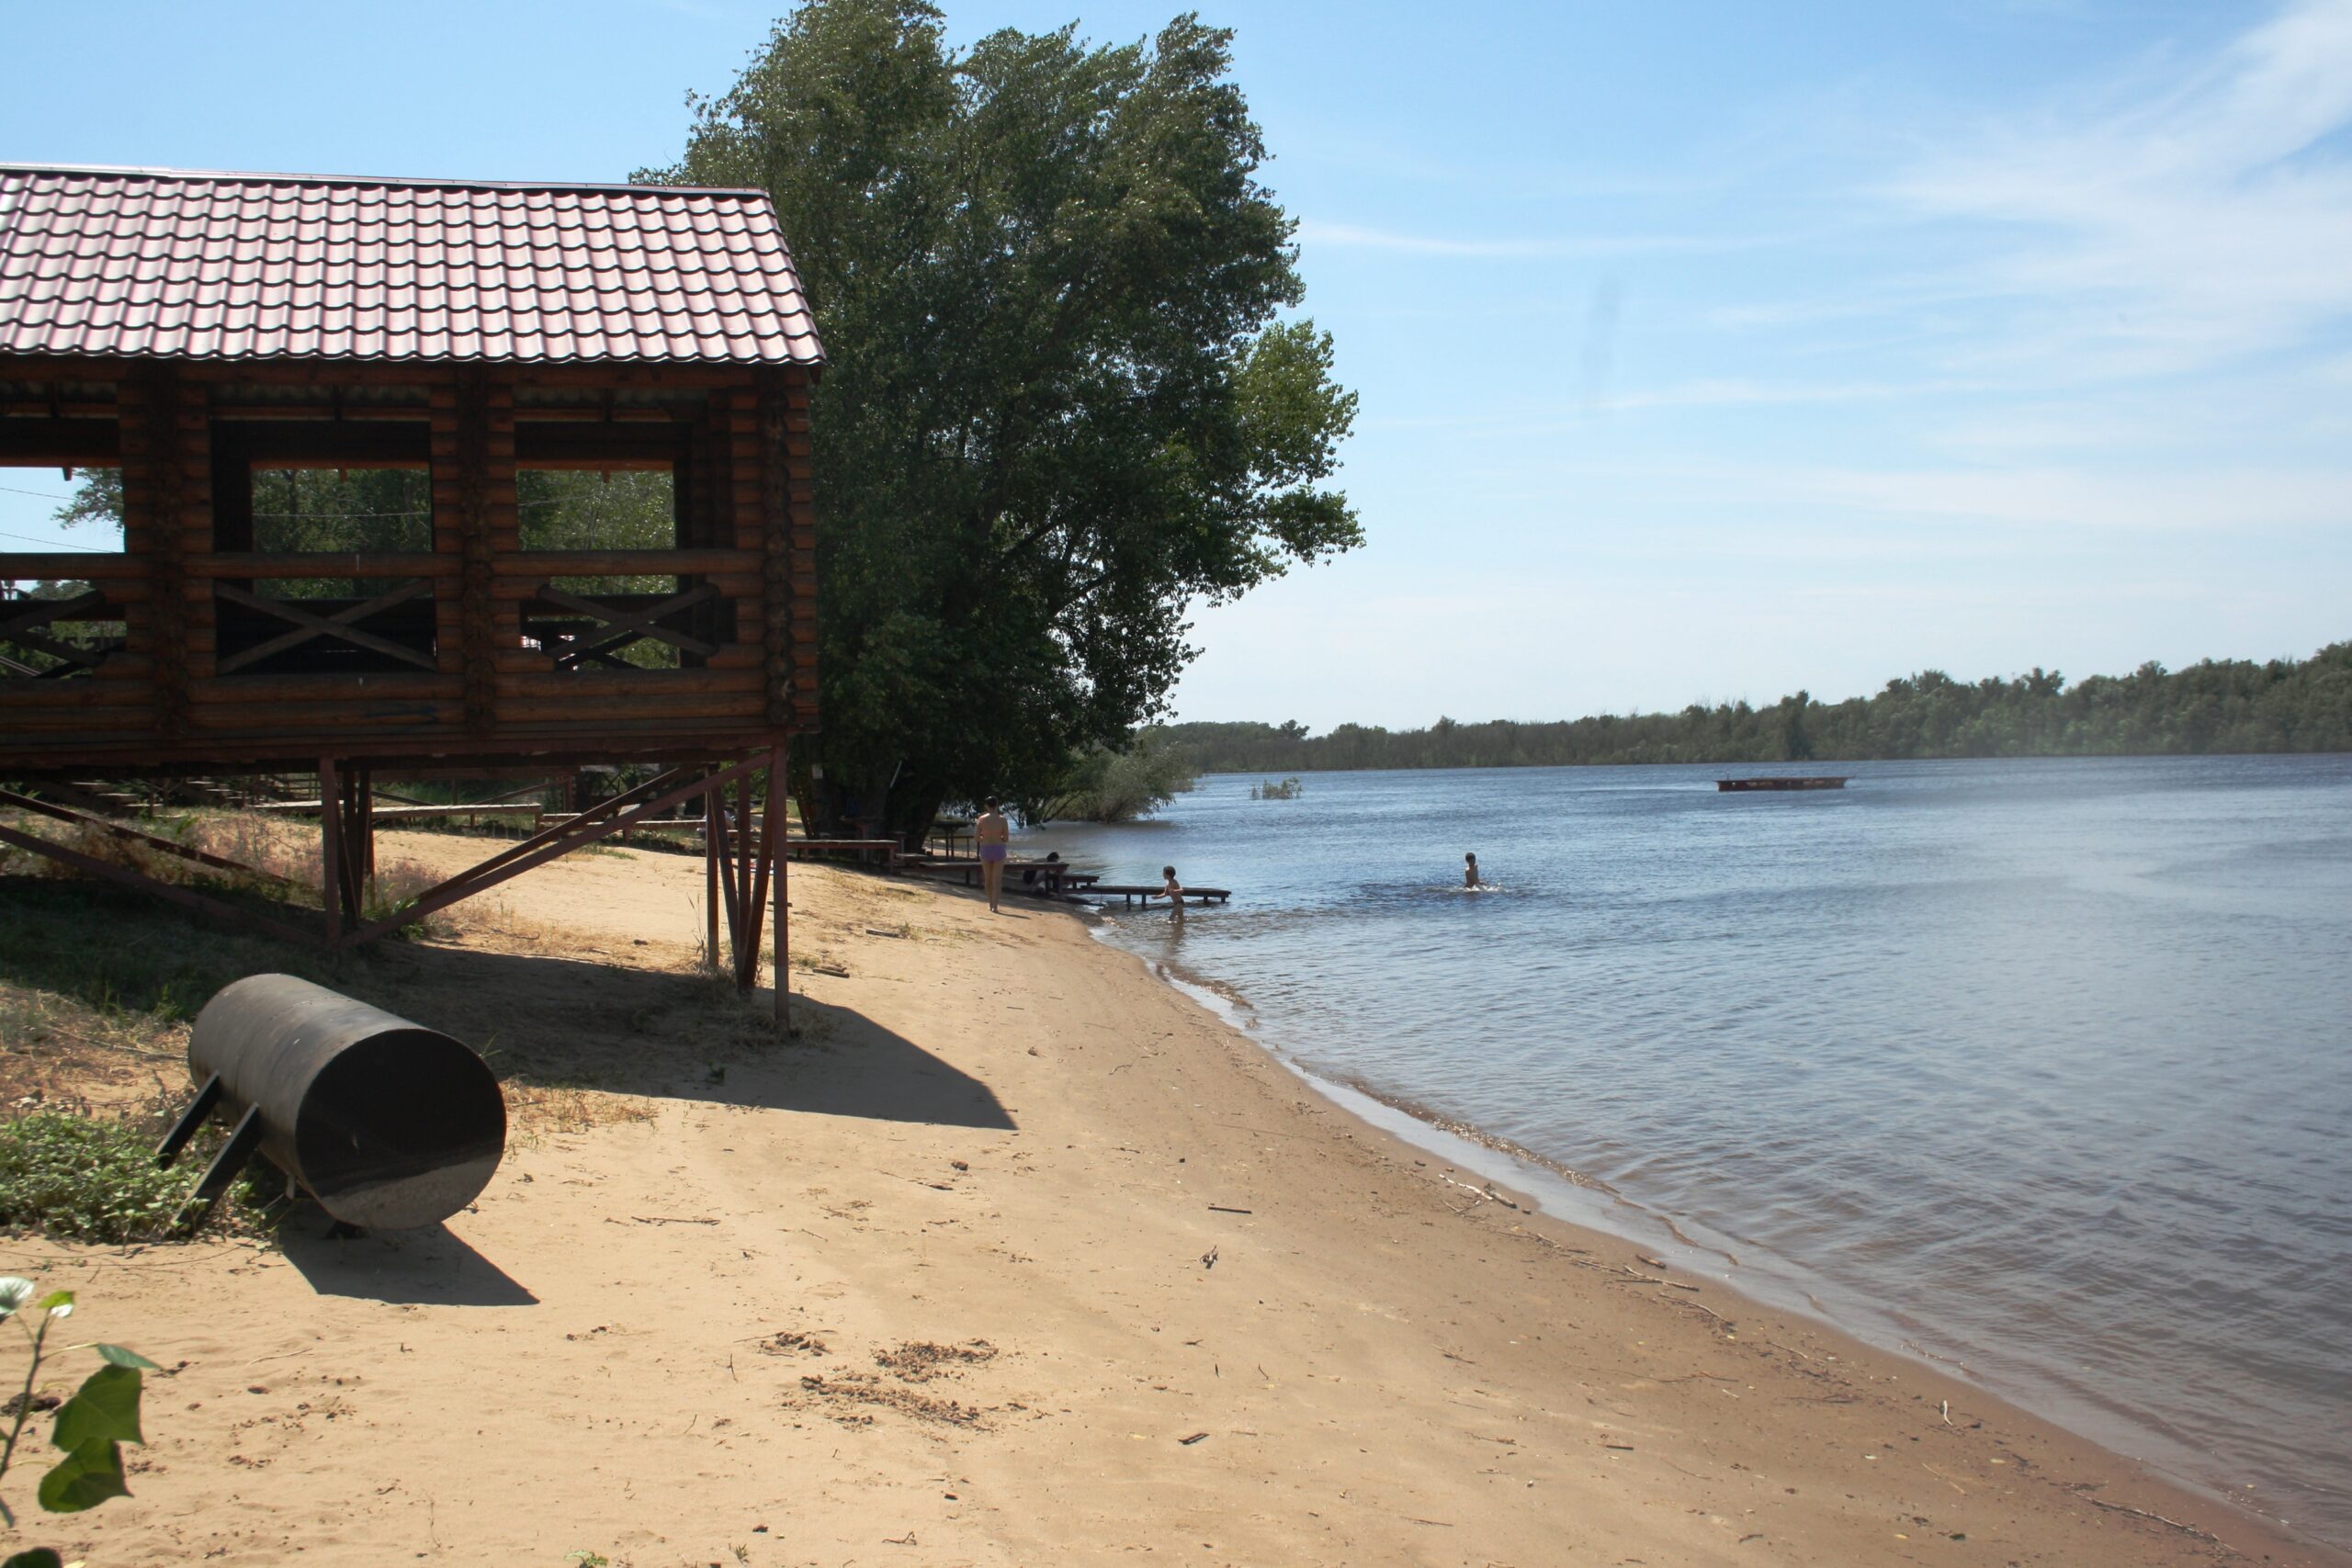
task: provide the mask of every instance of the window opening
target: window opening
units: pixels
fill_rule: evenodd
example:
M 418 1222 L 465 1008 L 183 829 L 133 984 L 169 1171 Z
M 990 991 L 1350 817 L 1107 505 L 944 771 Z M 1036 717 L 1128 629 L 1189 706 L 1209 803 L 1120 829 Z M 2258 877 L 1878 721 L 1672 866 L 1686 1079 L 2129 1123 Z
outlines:
M 375 555 L 431 552 L 434 544 L 430 476 L 425 471 L 401 468 L 271 468 L 256 465 L 251 474 L 253 551 L 266 554 L 325 553 Z M 271 579 L 257 583 L 256 591 L 277 598 L 338 597 L 354 592 L 355 579 Z
M 122 553 L 123 544 L 121 470 L 115 467 L 71 468 L 0 466 L 0 553 Z
M 228 438 L 247 446 L 277 442 L 279 449 L 258 456 L 239 448 L 216 459 L 215 528 L 223 547 L 258 558 L 250 577 L 215 580 L 216 673 L 225 677 L 273 674 L 347 674 L 437 671 L 435 584 L 427 575 L 407 576 L 383 558 L 431 555 L 434 544 L 431 473 L 421 462 L 382 463 L 387 445 L 413 438 L 406 432 L 280 429 L 232 431 Z M 263 563 L 270 556 L 359 557 L 348 573 L 328 576 L 273 576 Z M 376 459 L 339 465 L 338 439 Z
M 672 670 L 700 665 L 724 638 L 729 611 L 713 587 L 675 574 L 553 575 L 526 610 L 526 640 L 561 670 Z M 677 488 L 672 469 L 524 468 L 516 475 L 519 544 L 525 552 L 668 551 L 678 545 Z
M 675 482 L 670 470 L 618 471 L 581 468 L 525 468 L 516 473 L 519 540 L 525 551 L 585 551 L 671 549 L 677 544 Z
M 0 576 L 0 679 L 64 679 L 85 675 L 123 645 L 126 630 L 119 605 L 108 596 L 106 581 L 54 573 L 34 577 Z M 0 555 L 40 554 L 56 557 L 119 557 L 123 549 L 121 473 L 119 468 L 32 468 L 0 466 Z

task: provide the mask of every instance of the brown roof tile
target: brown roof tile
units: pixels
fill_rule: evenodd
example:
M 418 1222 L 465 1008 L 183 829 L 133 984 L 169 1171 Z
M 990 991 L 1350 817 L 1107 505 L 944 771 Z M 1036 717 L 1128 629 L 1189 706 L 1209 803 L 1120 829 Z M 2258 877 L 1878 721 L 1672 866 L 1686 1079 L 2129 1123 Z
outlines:
M 0 165 L 0 355 L 267 360 L 324 358 L 390 361 L 458 358 L 548 364 L 623 360 L 821 364 L 823 353 L 770 199 L 762 192 L 638 186 L 548 186 Z

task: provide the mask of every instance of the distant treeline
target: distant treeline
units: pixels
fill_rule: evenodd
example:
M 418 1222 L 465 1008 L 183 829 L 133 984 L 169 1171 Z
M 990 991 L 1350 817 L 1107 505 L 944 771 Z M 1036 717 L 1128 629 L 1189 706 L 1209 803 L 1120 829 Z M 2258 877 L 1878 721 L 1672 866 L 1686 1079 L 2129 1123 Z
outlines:
M 1894 680 L 1875 695 L 1823 705 L 1801 691 L 1769 706 L 1694 705 L 1674 714 L 1610 715 L 1547 723 L 1439 721 L 1429 728 L 1396 731 L 1346 723 L 1319 737 L 1299 723 L 1190 723 L 1170 726 L 1165 734 L 1201 773 L 1291 773 L 1316 770 L 2030 756 L 2352 751 L 2352 642 L 2329 645 L 2306 661 L 2204 661 L 2175 672 L 2151 661 L 2126 677 L 2091 677 L 2071 686 L 2056 671 L 1963 683 L 1936 670 Z

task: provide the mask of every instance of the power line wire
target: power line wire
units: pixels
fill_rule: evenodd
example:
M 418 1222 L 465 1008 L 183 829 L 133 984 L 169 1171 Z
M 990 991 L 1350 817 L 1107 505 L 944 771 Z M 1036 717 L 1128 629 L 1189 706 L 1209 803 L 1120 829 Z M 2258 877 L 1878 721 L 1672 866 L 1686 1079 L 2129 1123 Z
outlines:
M 54 541 L 6 532 L 0 532 L 0 536 L 20 541 L 42 545 L 50 547 L 83 551 L 86 553 L 120 553 L 107 551 L 99 547 L 76 545 L 62 541 Z

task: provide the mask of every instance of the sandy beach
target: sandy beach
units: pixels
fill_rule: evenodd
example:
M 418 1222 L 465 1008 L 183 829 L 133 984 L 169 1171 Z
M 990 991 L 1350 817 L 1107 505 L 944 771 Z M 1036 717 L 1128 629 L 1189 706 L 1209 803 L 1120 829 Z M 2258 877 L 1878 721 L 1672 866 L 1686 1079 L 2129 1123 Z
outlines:
M 822 867 L 792 871 L 796 1041 L 763 1036 L 764 998 L 740 1005 L 695 975 L 702 866 L 692 857 L 618 850 L 571 858 L 455 911 L 455 931 L 366 962 L 350 986 L 531 1070 L 505 1163 L 480 1202 L 439 1230 L 334 1242 L 302 1211 L 277 1236 L 127 1250 L 6 1243 L 0 1266 L 84 1292 L 77 1333 L 133 1346 L 174 1371 L 151 1382 L 131 1499 L 30 1528 L 89 1563 L 379 1563 L 843 1564 L 1556 1564 L 1560 1563 L 2342 1564 L 2346 1558 L 2294 1540 L 1933 1371 L 1645 1260 L 1635 1246 L 1568 1225 L 1354 1118 L 1062 909 L 1014 901 L 998 917 L 967 892 Z M 447 870 L 479 856 L 465 840 L 387 832 L 383 852 Z

